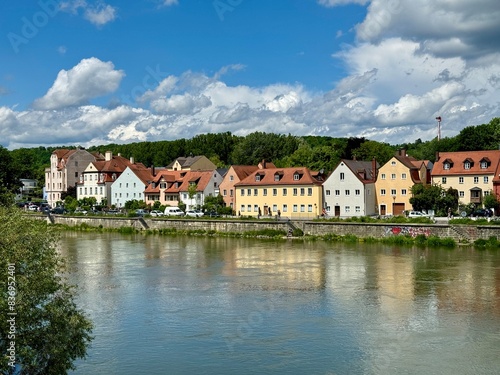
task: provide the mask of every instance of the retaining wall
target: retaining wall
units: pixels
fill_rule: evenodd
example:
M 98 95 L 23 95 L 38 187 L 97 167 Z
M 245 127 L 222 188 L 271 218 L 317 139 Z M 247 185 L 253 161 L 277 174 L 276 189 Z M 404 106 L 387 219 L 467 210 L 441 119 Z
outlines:
M 409 224 L 403 223 L 399 224 L 377 223 L 347 223 L 311 221 L 295 221 L 288 223 L 284 221 L 264 221 L 210 220 L 196 219 L 190 220 L 129 218 L 89 217 L 76 217 L 52 215 L 50 219 L 44 216 L 37 216 L 55 224 L 62 224 L 74 226 L 84 223 L 90 226 L 108 228 L 131 227 L 138 229 L 150 229 L 173 228 L 180 230 L 213 230 L 219 232 L 243 232 L 270 229 L 274 229 L 287 231 L 292 226 L 302 229 L 306 235 L 323 235 L 332 233 L 339 235 L 354 235 L 361 238 L 366 237 L 373 237 L 377 238 L 398 235 L 409 235 L 414 237 L 419 234 L 434 235 L 443 238 L 452 238 L 458 241 L 463 240 L 474 241 L 479 238 L 486 239 L 493 237 L 500 238 L 500 226 L 482 226 L 438 224 Z

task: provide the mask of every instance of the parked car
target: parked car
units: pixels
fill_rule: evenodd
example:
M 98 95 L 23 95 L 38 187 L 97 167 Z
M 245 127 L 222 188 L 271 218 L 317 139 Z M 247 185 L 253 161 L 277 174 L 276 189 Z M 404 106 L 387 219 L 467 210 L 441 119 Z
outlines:
M 166 207 L 164 213 L 165 216 L 183 216 L 185 215 L 184 212 L 177 207 Z
M 149 214 L 147 210 L 142 209 L 138 209 L 136 210 L 135 211 L 135 216 L 143 217 L 144 216 L 148 214 Z
M 191 217 L 200 217 L 204 215 L 202 211 L 198 210 L 190 210 L 186 211 L 185 215 Z
M 75 209 L 74 213 L 76 214 L 80 214 L 87 215 L 88 211 L 81 208 L 76 208 L 78 209 Z
M 472 217 L 491 217 L 492 215 L 491 211 L 487 209 L 475 209 L 471 214 Z
M 164 213 L 158 210 L 152 210 L 150 213 L 151 216 L 156 217 L 160 217 L 164 215 Z
M 51 213 L 56 214 L 62 214 L 66 213 L 66 211 L 63 206 L 58 206 L 50 210 Z
M 115 209 L 109 209 L 106 213 L 106 214 L 111 215 L 115 215 L 119 214 L 119 211 Z
M 425 217 L 430 218 L 431 216 L 425 213 L 418 211 L 409 211 L 408 213 L 408 217 L 410 218 L 414 218 Z
M 216 211 L 212 210 L 213 211 L 207 212 L 204 214 L 205 216 L 214 217 L 220 217 L 220 216 Z

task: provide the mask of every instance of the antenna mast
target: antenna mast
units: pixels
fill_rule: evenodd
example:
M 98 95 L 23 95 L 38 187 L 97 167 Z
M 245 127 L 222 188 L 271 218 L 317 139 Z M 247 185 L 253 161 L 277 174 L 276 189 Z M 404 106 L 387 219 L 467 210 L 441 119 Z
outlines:
M 441 139 L 441 123 L 442 119 L 441 116 L 437 116 L 439 117 L 436 117 L 436 119 L 438 122 L 438 134 L 437 138 L 439 142 Z

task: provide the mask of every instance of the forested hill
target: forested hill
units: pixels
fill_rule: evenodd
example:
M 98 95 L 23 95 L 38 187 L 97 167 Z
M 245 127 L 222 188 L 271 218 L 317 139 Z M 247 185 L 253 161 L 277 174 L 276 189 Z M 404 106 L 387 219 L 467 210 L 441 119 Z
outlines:
M 300 136 L 255 132 L 243 137 L 236 136 L 228 132 L 215 134 L 202 134 L 189 139 L 181 139 L 170 141 L 144 142 L 125 144 L 111 144 L 92 147 L 87 150 L 104 152 L 110 150 L 115 154 L 119 153 L 125 157 L 133 156 L 135 160 L 149 166 L 165 166 L 179 156 L 204 155 L 221 167 L 233 164 L 248 165 L 255 165 L 263 159 L 274 162 L 278 167 L 305 166 L 315 170 L 323 169 L 327 172 L 332 171 L 342 158 L 351 159 L 355 157 L 359 160 L 370 160 L 374 157 L 382 165 L 392 157 L 397 149 L 404 148 L 408 154 L 416 158 L 434 161 L 436 152 L 498 149 L 500 145 L 500 118 L 494 118 L 489 123 L 465 128 L 455 137 L 422 142 L 419 138 L 413 143 L 395 145 L 359 138 L 339 138 L 320 136 Z M 9 151 L 0 147 L 0 156 L 4 162 L 0 168 L 0 181 L 5 181 L 4 173 L 14 173 L 20 178 L 35 178 L 44 183 L 44 168 L 48 166 L 51 153 L 58 148 L 73 148 L 62 146 L 60 147 L 49 147 L 25 148 Z

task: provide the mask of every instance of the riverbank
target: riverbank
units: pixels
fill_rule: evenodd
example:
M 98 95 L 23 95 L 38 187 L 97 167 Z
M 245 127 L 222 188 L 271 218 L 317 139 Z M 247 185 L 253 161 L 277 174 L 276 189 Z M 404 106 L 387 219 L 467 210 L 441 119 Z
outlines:
M 472 245 L 496 248 L 500 234 L 500 227 L 485 225 L 457 225 L 445 223 L 433 224 L 393 223 L 336 222 L 320 221 L 296 221 L 282 220 L 278 221 L 258 220 L 220 220 L 197 218 L 189 219 L 130 218 L 53 215 L 47 216 L 39 215 L 38 219 L 43 219 L 65 230 L 130 233 L 136 233 L 168 235 L 212 236 L 235 237 L 246 237 L 280 239 L 290 239 L 360 242 L 379 242 L 391 244 L 400 244 L 430 246 L 441 246 Z

